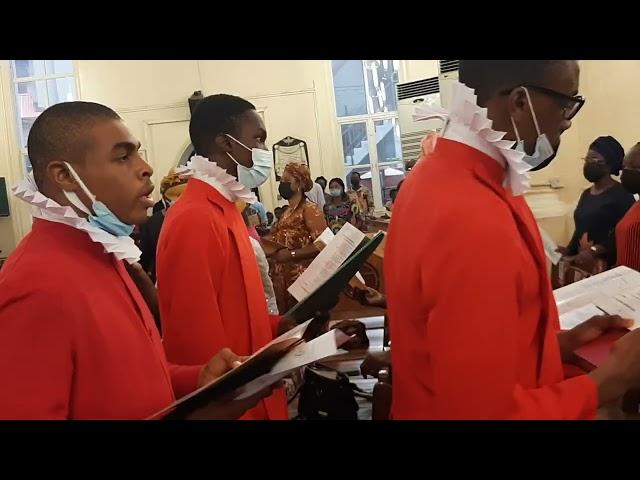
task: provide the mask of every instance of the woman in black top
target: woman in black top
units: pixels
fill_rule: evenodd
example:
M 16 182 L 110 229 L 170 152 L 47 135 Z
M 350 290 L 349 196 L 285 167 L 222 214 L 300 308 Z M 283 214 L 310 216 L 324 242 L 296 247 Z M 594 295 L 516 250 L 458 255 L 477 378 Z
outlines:
M 590 146 L 586 156 L 583 171 L 585 178 L 594 184 L 583 192 L 574 213 L 575 231 L 570 242 L 566 248 L 559 248 L 560 253 L 566 256 L 575 256 L 576 265 L 588 271 L 592 270 L 598 259 L 603 260 L 606 268 L 614 264 L 616 259 L 614 234 L 616 225 L 635 201 L 634 197 L 617 181 L 611 175 L 619 175 L 624 156 L 624 149 L 612 136 L 597 138 Z

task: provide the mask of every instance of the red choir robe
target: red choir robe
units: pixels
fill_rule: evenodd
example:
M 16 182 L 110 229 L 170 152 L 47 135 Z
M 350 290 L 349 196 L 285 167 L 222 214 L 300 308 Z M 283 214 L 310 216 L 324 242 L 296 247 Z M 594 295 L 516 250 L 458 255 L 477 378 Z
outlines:
M 625 215 L 616 226 L 615 231 L 617 262 L 618 267 L 622 265 L 640 271 L 640 203 L 636 202 L 626 213 Z
M 385 249 L 385 269 L 392 350 L 393 386 L 392 418 L 398 419 L 594 419 L 597 406 L 597 387 L 590 377 L 581 374 L 565 380 L 557 338 L 559 319 L 548 277 L 543 247 L 535 220 L 523 196 L 514 196 L 503 185 L 505 170 L 495 159 L 465 144 L 440 138 L 433 153 L 417 164 L 405 182 L 395 205 Z
M 250 355 L 274 338 L 280 317 L 269 316 L 257 262 L 247 234 L 247 228 L 235 204 L 210 185 L 196 178 L 191 178 L 179 200 L 168 210 L 158 242 L 157 255 L 157 277 L 164 346 L 169 360 L 183 364 L 199 364 L 222 348 L 228 347 L 240 356 Z M 284 419 L 288 418 L 286 398 L 284 390 L 277 390 L 244 415 L 242 419 Z
M 85 232 L 63 224 L 37 219 L 32 229 L 9 258 L 0 272 L 0 382 L 3 386 L 0 398 L 0 419 L 143 419 L 166 407 L 178 397 L 185 395 L 196 388 L 200 366 L 181 367 L 167 363 L 160 338 L 151 313 L 121 261 L 106 252 L 101 244 L 93 242 Z

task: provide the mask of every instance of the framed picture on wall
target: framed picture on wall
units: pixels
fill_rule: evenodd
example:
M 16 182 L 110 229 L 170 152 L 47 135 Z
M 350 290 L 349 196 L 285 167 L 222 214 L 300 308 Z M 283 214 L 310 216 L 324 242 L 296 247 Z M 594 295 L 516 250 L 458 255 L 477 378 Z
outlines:
M 276 180 L 279 181 L 284 169 L 287 164 L 292 162 L 304 164 L 309 168 L 309 161 L 307 145 L 305 141 L 291 136 L 287 136 L 273 145 L 274 164 Z

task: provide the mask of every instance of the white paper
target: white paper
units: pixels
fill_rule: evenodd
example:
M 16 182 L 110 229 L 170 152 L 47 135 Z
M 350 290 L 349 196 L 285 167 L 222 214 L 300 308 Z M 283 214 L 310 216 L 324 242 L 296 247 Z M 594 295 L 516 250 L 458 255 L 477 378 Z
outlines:
M 335 235 L 331 229 L 327 227 L 320 236 L 316 239 L 314 243 L 318 248 L 321 251 L 335 239 Z M 360 272 L 357 272 L 355 276 L 362 284 L 366 284 L 366 283 Z
M 570 328 L 591 317 L 585 317 L 590 311 L 594 315 L 602 314 L 617 315 L 636 321 L 632 328 L 638 328 L 640 324 L 640 273 L 627 267 L 621 266 L 558 289 L 553 292 L 560 315 L 560 321 L 562 328 Z M 595 313 L 591 307 L 596 307 L 603 312 Z
M 333 355 L 338 354 L 338 347 L 347 341 L 349 338 L 345 333 L 338 329 L 334 329 L 309 341 L 300 344 L 295 347 L 276 363 L 271 370 L 272 375 L 278 373 L 292 370 Z
M 325 248 L 335 237 L 335 235 L 330 228 L 327 227 L 322 233 L 315 241 L 314 244 L 321 250 Z
M 602 315 L 605 313 L 593 304 L 587 304 L 587 305 L 577 308 L 560 316 L 560 324 L 561 328 L 567 330 L 572 328 L 597 315 Z
M 351 224 L 346 223 L 340 230 L 333 240 L 323 249 L 298 279 L 288 288 L 288 292 L 298 301 L 301 301 L 312 293 L 318 288 L 337 271 L 344 262 L 355 250 L 366 236 Z
M 540 232 L 546 256 L 552 264 L 557 265 L 559 261 L 562 257 L 562 255 L 556 251 L 558 247 L 557 245 L 550 236 L 545 230 L 539 227 Z
M 339 329 L 334 329 L 310 341 L 299 344 L 290 351 L 273 366 L 269 373 L 261 376 L 257 378 L 236 390 L 236 399 L 241 399 L 246 398 L 275 383 L 283 378 L 292 371 L 312 363 L 340 353 L 339 346 L 351 338 Z

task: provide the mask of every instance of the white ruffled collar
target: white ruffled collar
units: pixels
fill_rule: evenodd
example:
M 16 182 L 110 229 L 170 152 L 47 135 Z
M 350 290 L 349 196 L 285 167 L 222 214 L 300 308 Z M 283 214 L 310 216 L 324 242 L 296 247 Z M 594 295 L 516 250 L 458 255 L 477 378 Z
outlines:
M 528 172 L 532 167 L 523 160 L 524 153 L 512 149 L 516 142 L 502 139 L 507 133 L 491 129 L 493 121 L 487 117 L 487 108 L 482 108 L 477 105 L 477 97 L 472 89 L 461 83 L 453 81 L 450 104 L 451 108 L 447 110 L 436 105 L 423 105 L 416 108 L 413 117 L 415 121 L 440 118 L 446 122 L 441 137 L 462 143 L 485 153 L 506 168 L 506 173 L 503 186 L 508 187 L 514 195 L 523 195 L 529 188 L 529 176 Z
M 141 252 L 131 237 L 127 236 L 120 237 L 100 229 L 90 224 L 85 218 L 78 216 L 70 206 L 63 206 L 39 192 L 32 174 L 30 174 L 11 188 L 14 195 L 32 206 L 32 215 L 37 218 L 67 225 L 87 233 L 92 241 L 103 245 L 105 252 L 113 254 L 117 259 L 126 261 L 131 264 L 139 261 Z
M 187 162 L 186 166 L 181 166 L 176 168 L 176 172 L 180 177 L 191 178 L 195 178 L 208 184 L 215 189 L 229 201 L 234 202 L 241 200 L 248 204 L 252 204 L 256 202 L 257 198 L 251 190 L 236 180 L 236 178 L 229 174 L 215 163 L 204 157 L 196 155 Z

